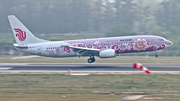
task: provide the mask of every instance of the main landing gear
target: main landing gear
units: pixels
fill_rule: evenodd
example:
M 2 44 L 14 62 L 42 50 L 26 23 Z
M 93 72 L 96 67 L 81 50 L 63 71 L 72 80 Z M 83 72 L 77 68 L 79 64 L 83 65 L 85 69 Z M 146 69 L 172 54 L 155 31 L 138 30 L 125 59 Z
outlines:
M 90 57 L 87 61 L 88 63 L 92 63 L 96 61 L 95 60 L 94 56 L 90 56 Z
M 157 52 L 155 55 L 156 59 L 158 56 Z

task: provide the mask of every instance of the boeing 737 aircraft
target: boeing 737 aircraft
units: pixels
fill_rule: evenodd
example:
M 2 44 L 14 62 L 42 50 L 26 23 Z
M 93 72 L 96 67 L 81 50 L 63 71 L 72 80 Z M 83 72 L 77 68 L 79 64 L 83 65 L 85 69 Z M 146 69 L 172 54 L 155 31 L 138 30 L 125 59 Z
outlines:
M 158 57 L 157 52 L 162 50 L 174 44 L 170 41 L 169 41 L 162 37 L 149 35 L 145 36 L 146 35 L 134 36 L 117 37 L 105 38 L 87 39 L 79 40 L 59 41 L 51 41 L 40 39 L 36 37 L 13 15 L 9 15 L 8 17 L 15 39 L 17 44 L 14 44 L 15 49 L 18 51 L 35 55 L 50 57 L 74 57 L 79 56 L 77 57 L 84 56 L 90 56 L 90 57 L 87 61 L 88 63 L 92 63 L 96 61 L 95 60 L 94 56 L 96 56 L 100 58 L 113 58 L 122 53 L 141 52 L 154 51 L 156 52 L 155 57 Z

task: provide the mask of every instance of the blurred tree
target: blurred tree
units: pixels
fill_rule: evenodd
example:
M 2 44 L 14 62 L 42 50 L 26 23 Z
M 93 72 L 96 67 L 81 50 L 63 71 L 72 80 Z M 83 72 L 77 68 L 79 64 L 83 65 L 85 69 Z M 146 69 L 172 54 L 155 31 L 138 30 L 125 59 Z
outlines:
M 156 12 L 156 20 L 158 25 L 162 26 L 164 30 L 169 31 L 171 31 L 169 30 L 173 27 L 171 26 L 175 26 L 179 28 L 180 26 L 179 21 L 180 23 L 180 0 L 163 0 L 159 6 L 158 10 Z
M 143 34 L 153 34 L 153 30 L 157 23 L 162 29 L 162 32 L 166 31 L 171 32 L 177 35 L 179 31 L 180 24 L 178 23 L 180 20 L 180 0 L 163 0 L 156 10 L 157 5 L 157 0 L 155 7 L 150 1 L 140 0 L 50 0 L 52 1 L 46 0 L 0 0 L 0 14 L 1 12 L 0 21 L 0 32 L 10 32 L 7 17 L 7 15 L 11 15 L 13 14 L 17 16 L 32 32 L 39 33 L 71 33 L 71 32 L 75 33 L 81 31 L 99 31 L 103 32 L 115 26 L 123 25 L 127 25 L 130 31 L 132 32 L 134 31 Z M 153 11 L 155 8 L 156 12 L 155 16 Z
M 90 0 L 92 1 L 90 5 L 91 5 L 91 11 L 92 9 L 91 13 L 90 28 L 90 30 L 95 31 L 102 31 L 102 27 L 101 27 L 103 23 L 102 22 L 102 0 Z
M 135 8 L 136 12 L 136 20 L 138 28 L 136 28 L 138 33 L 139 32 L 142 34 L 144 34 L 151 33 L 149 32 L 152 27 L 155 23 L 153 23 L 155 19 L 154 19 L 153 15 L 153 11 L 151 7 L 152 6 L 148 4 L 143 0 L 138 0 L 136 4 L 136 10 Z
M 157 26 L 152 27 L 152 35 L 161 35 L 162 34 L 162 30 L 163 31 L 161 26 L 155 25 Z
M 90 28 L 90 21 L 92 10 L 91 11 L 91 6 L 90 4 L 91 0 L 72 0 L 72 5 L 71 3 L 72 11 L 72 20 L 73 28 L 73 32 L 77 32 L 81 30 L 82 31 L 88 31 Z
M 110 29 L 106 31 L 106 36 L 109 37 L 122 36 L 132 35 L 136 35 L 136 33 L 132 32 L 131 27 L 128 26 L 130 25 L 124 24 L 119 24 L 121 25 L 116 25 L 111 28 Z
M 105 18 L 104 20 L 105 24 L 104 29 L 108 29 L 107 33 L 106 31 L 106 36 L 117 36 L 126 35 L 130 35 L 131 32 L 133 32 L 133 25 L 136 15 L 135 9 L 136 5 L 133 1 L 134 0 L 114 0 L 114 2 L 109 2 L 111 1 L 107 0 L 106 1 L 103 6 L 105 10 L 104 11 L 104 18 Z
M 115 13 L 116 17 L 115 20 L 116 24 L 121 24 L 121 23 L 129 25 L 127 26 L 131 28 L 133 27 L 133 25 L 134 21 L 136 17 L 136 10 L 135 12 L 136 4 L 132 1 L 134 0 L 115 0 L 114 5 L 116 11 Z
M 171 26 L 169 31 L 174 35 L 177 35 L 177 37 L 180 33 L 180 29 L 178 28 L 176 27 L 178 26 Z
M 109 29 L 110 28 L 114 25 L 115 19 L 114 20 L 115 16 L 115 11 L 113 3 L 108 0 L 104 0 L 102 3 L 102 25 L 101 25 L 103 30 Z
M 162 2 L 155 0 L 0 0 L 0 32 L 1 38 L 3 42 L 10 43 L 14 41 L 10 40 L 3 41 L 10 35 L 5 33 L 12 33 L 10 30 L 9 23 L 7 19 L 7 15 L 14 15 L 18 17 L 32 32 L 37 34 L 58 33 L 77 33 L 81 31 L 96 31 L 105 32 L 106 36 L 118 36 L 133 35 L 137 33 L 142 34 L 151 34 L 156 35 L 163 36 L 170 39 L 176 40 L 178 44 L 180 41 L 177 37 L 180 31 L 179 26 L 180 28 L 180 0 L 162 0 Z M 59 39 L 63 41 L 63 38 Z

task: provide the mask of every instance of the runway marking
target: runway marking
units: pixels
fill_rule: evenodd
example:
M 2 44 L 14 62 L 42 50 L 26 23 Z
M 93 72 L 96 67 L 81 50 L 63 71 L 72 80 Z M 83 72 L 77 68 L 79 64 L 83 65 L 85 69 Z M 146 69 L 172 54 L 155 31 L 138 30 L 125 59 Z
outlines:
M 29 65 L 29 63 L 0 63 L 0 66 L 20 66 L 25 65 Z
M 147 95 L 133 95 L 131 96 L 127 96 L 122 98 L 122 100 L 137 100 Z
M 33 55 L 31 56 L 24 56 L 16 57 L 12 58 L 12 60 L 21 59 L 26 59 L 39 57 L 41 56 L 38 56 L 34 55 L 36 56 Z
M 0 69 L 0 74 L 65 74 L 66 76 L 67 72 L 68 71 L 31 71 L 27 70 L 29 71 L 25 70 L 13 70 L 1 71 Z M 100 72 L 96 71 L 73 71 L 72 74 L 125 74 L 129 75 L 130 73 L 130 75 L 135 74 L 146 74 L 142 71 L 98 71 Z M 180 74 L 180 71 L 152 71 L 152 74 Z
M 69 74 L 75 76 L 77 75 L 78 76 L 90 75 L 88 74 Z
M 0 70 L 8 70 L 14 68 L 12 67 L 0 67 Z

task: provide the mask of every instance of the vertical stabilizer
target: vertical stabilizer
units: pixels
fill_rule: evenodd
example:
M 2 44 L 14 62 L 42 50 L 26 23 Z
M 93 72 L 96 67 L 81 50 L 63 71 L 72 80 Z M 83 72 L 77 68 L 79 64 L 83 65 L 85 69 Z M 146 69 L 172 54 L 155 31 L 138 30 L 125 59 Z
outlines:
M 17 44 L 20 45 L 32 44 L 37 43 L 48 42 L 45 40 L 43 40 L 36 37 L 19 21 L 14 15 L 9 15 L 8 17 L 12 30 Z

